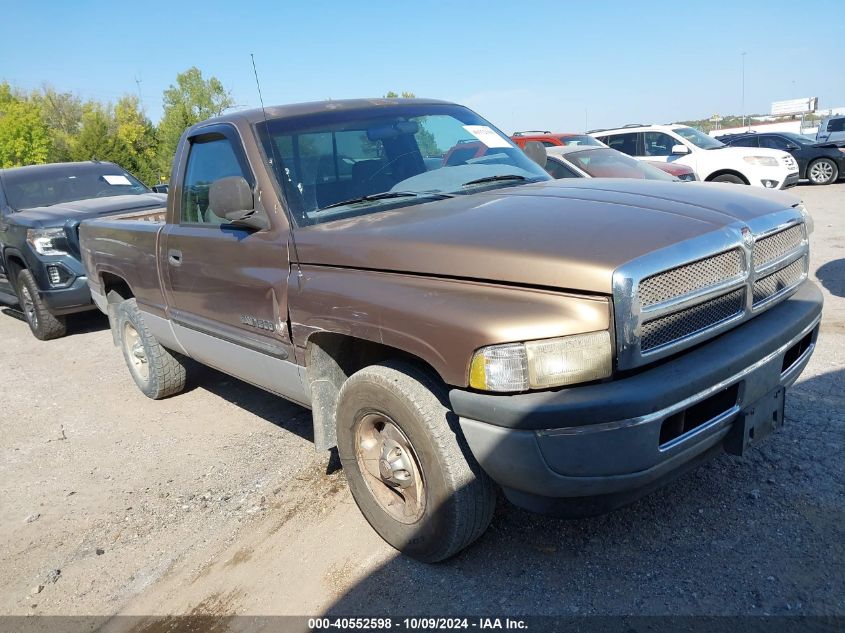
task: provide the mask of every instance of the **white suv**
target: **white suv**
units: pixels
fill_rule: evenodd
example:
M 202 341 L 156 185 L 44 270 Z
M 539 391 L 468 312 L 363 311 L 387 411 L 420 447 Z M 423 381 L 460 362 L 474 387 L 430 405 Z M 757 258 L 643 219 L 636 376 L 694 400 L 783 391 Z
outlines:
M 791 155 L 783 151 L 765 148 L 730 147 L 694 128 L 680 125 L 637 125 L 614 129 L 591 130 L 590 134 L 614 149 L 643 160 L 668 162 L 675 162 L 691 167 L 701 181 L 725 182 L 777 189 L 783 189 L 796 185 L 798 181 L 798 165 Z

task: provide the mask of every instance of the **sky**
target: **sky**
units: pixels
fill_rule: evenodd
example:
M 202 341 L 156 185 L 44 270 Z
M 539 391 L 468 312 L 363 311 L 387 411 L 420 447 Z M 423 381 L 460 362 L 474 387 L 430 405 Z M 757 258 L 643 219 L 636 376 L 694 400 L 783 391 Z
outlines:
M 632 123 L 658 123 L 742 113 L 742 59 L 745 52 L 745 111 L 768 114 L 773 100 L 818 96 L 820 109 L 845 106 L 845 67 L 843 63 L 845 8 L 840 0 L 735 2 L 523 1 L 402 2 L 395 0 L 228 1 L 148 0 L 142 3 L 93 0 L 2 1 L 4 26 L 0 56 L 0 79 L 25 90 L 45 85 L 108 103 L 127 93 L 139 94 L 149 117 L 156 122 L 162 114 L 161 96 L 179 72 L 196 65 L 205 76 L 216 75 L 231 92 L 237 107 L 257 107 L 259 102 L 249 54 L 254 52 L 266 105 L 318 100 L 381 96 L 391 90 L 453 101 L 469 106 L 506 132 L 523 129 L 574 131 Z

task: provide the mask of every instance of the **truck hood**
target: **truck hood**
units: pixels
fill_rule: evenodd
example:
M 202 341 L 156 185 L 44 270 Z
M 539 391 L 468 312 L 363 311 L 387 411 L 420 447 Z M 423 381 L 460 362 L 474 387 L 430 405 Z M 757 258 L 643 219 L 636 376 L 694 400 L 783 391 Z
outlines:
M 338 267 L 356 268 L 538 286 L 610 295 L 613 271 L 624 263 L 651 252 L 729 225 L 794 206 L 800 200 L 788 194 L 729 184 L 664 182 L 628 179 L 571 179 L 505 188 L 300 228 L 294 233 L 301 263 Z
M 70 219 L 77 223 L 85 219 L 114 214 L 149 209 L 165 205 L 167 197 L 163 194 L 149 193 L 150 194 L 126 195 L 86 199 L 43 207 L 20 210 L 11 216 L 16 224 L 34 228 L 48 228 L 64 226 Z

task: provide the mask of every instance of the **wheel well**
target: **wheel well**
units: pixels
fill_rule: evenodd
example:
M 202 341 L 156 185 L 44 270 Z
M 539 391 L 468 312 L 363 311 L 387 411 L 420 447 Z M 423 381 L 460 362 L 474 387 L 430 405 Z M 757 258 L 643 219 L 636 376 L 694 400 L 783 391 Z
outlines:
M 305 359 L 306 371 L 311 393 L 313 419 L 314 423 L 314 439 L 317 450 L 328 450 L 336 445 L 336 414 L 338 393 L 347 378 L 362 368 L 388 360 L 402 360 L 418 367 L 439 381 L 443 381 L 433 367 L 421 359 L 400 349 L 363 339 L 334 333 L 317 333 L 309 337 L 306 347 Z
M 15 290 L 17 290 L 17 278 L 21 271 L 27 268 L 25 263 L 21 257 L 17 255 L 8 255 L 6 259 L 6 264 L 9 271 L 11 273 L 8 277 L 9 281 Z
M 118 303 L 127 299 L 133 298 L 134 294 L 126 281 L 119 276 L 109 273 L 102 273 L 101 277 L 102 283 L 103 291 L 109 303 Z
M 122 278 L 116 275 L 105 272 L 101 274 L 102 288 L 107 301 L 107 314 L 112 334 L 114 346 L 120 345 L 120 339 L 116 325 L 116 311 L 119 304 L 125 300 L 133 298 L 134 294 L 126 281 Z
M 717 177 L 724 175 L 730 175 L 735 176 L 741 179 L 746 185 L 750 184 L 745 176 L 739 172 L 732 170 L 728 169 L 724 169 L 711 173 L 706 179 L 708 182 L 713 180 Z

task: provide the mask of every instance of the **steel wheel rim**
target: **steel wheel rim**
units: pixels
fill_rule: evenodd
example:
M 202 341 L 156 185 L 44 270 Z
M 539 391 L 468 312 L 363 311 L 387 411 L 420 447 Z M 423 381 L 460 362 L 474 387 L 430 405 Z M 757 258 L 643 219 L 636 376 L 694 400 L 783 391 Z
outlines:
M 815 163 L 811 168 L 810 176 L 813 181 L 818 183 L 827 181 L 831 178 L 833 171 L 833 167 L 828 163 L 823 161 Z
M 38 328 L 38 316 L 34 301 L 30 292 L 26 285 L 21 285 L 21 306 L 24 312 L 25 317 L 34 330 Z
M 147 382 L 149 375 L 149 368 L 148 359 L 138 331 L 129 321 L 124 324 L 122 339 L 125 353 L 131 370 L 140 381 Z
M 389 417 L 382 413 L 372 412 L 363 416 L 356 425 L 354 435 L 357 465 L 373 497 L 383 511 L 399 522 L 409 524 L 417 522 L 424 512 L 426 503 L 425 483 L 416 453 L 408 437 Z

